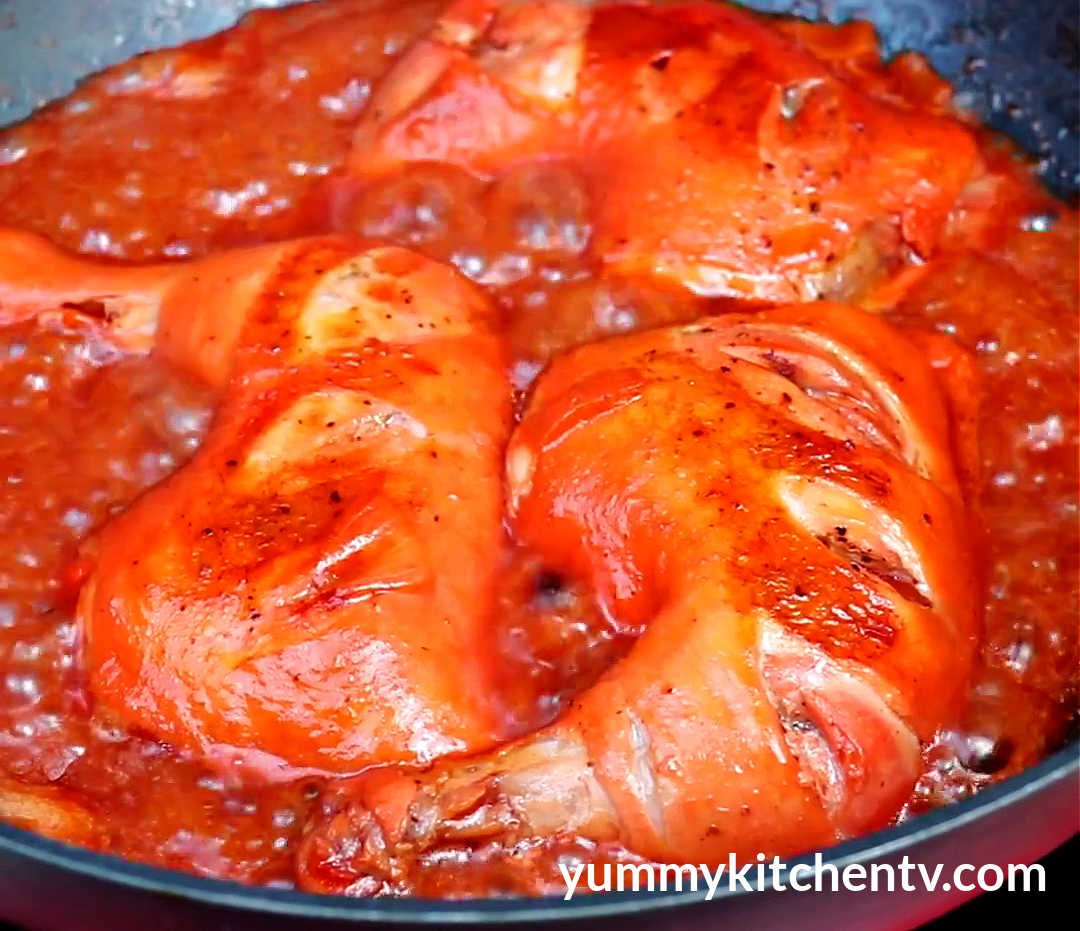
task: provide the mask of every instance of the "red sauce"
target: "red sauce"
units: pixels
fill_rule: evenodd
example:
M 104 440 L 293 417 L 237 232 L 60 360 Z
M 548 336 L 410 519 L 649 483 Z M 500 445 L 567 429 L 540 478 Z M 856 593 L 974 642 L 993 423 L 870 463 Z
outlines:
M 340 0 L 250 16 L 228 34 L 114 67 L 25 123 L 0 133 L 0 223 L 36 230 L 74 251 L 132 260 L 197 256 L 225 247 L 341 227 L 409 246 L 455 264 L 495 296 L 514 350 L 513 382 L 523 391 L 545 360 L 566 346 L 616 332 L 688 318 L 719 305 L 666 286 L 603 273 L 589 249 L 593 210 L 586 181 L 569 166 L 535 164 L 487 182 L 454 167 L 421 164 L 389 177 L 346 209 L 328 181 L 342 167 L 354 124 L 378 76 L 431 21 L 441 3 Z M 95 716 L 75 661 L 73 611 L 81 577 L 80 541 L 193 452 L 209 420 L 210 397 L 156 360 L 127 357 L 64 315 L 0 331 L 0 472 L 0 817 L 128 856 L 216 876 L 291 883 L 296 843 L 322 788 L 317 779 L 270 787 L 240 772 L 222 775 L 147 737 L 123 732 Z M 911 812 L 953 801 L 1030 764 L 1061 743 L 1075 712 L 1077 676 L 1077 217 L 1036 183 L 1029 165 L 998 139 L 984 136 L 985 180 L 964 193 L 939 254 L 900 273 L 909 286 L 876 299 L 903 326 L 943 330 L 973 352 L 982 378 L 979 499 L 986 531 L 986 632 L 965 728 L 942 736 L 927 752 L 927 769 L 909 805 Z M 612 629 L 586 595 L 568 588 L 523 551 L 507 552 L 498 631 L 510 733 L 547 723 L 629 645 L 633 632 Z M 912 58 L 907 89 L 913 99 L 926 92 L 926 73 Z M 500 888 L 494 865 L 481 888 Z

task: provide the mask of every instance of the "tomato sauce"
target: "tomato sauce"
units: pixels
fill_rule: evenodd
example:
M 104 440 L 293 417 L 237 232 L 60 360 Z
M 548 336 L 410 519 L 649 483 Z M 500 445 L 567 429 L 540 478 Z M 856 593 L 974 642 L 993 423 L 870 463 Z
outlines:
M 494 296 L 513 350 L 512 382 L 522 394 L 551 354 L 585 340 L 725 309 L 728 303 L 604 271 L 589 250 L 594 210 L 586 179 L 569 164 L 538 162 L 485 181 L 456 167 L 422 163 L 381 180 L 358 200 L 334 182 L 375 78 L 430 24 L 441 3 L 340 0 L 251 15 L 222 36 L 139 58 L 103 73 L 21 125 L 0 132 L 0 223 L 38 231 L 71 250 L 118 260 L 180 259 L 321 230 L 349 230 L 408 246 L 455 265 Z M 212 396 L 153 358 L 130 358 L 60 307 L 55 314 L 0 330 L 0 817 L 124 855 L 215 876 L 291 885 L 301 829 L 325 788 L 319 778 L 269 786 L 243 771 L 221 773 L 143 735 L 127 733 L 96 714 L 78 668 L 73 608 L 85 566 L 80 547 L 103 523 L 193 454 L 212 414 Z M 981 378 L 979 507 L 985 527 L 986 627 L 980 667 L 963 728 L 942 735 L 926 754 L 926 770 L 907 809 L 912 813 L 956 800 L 1039 759 L 1061 743 L 1075 719 L 1077 672 L 1077 212 L 1046 193 L 1011 146 L 988 134 L 980 137 L 986 173 L 955 207 L 937 255 L 918 259 L 868 301 L 904 327 L 944 331 L 973 352 Z M 635 631 L 615 628 L 591 602 L 524 552 L 507 550 L 497 631 L 509 735 L 545 724 L 631 644 Z M 924 94 L 925 72 L 912 62 L 911 95 Z

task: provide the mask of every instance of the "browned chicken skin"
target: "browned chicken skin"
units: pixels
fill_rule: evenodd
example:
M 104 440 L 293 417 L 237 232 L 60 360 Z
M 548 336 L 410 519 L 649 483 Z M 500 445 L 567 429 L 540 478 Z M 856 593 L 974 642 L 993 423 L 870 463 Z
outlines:
M 540 378 L 507 450 L 508 505 L 515 533 L 541 553 L 549 566 L 592 587 L 615 622 L 646 628 L 634 647 L 552 725 L 495 752 L 417 773 L 376 770 L 343 790 L 344 806 L 307 840 L 305 885 L 363 893 L 412 888 L 437 868 L 440 852 L 484 840 L 508 851 L 518 844 L 580 836 L 663 861 L 721 862 L 727 855 L 790 854 L 878 827 L 895 817 L 921 771 L 920 746 L 952 719 L 972 662 L 978 633 L 972 529 L 951 452 L 949 420 L 935 378 L 917 349 L 879 320 L 840 306 L 821 304 L 714 318 L 586 346 L 561 357 Z
M 595 251 L 608 266 L 624 271 L 663 276 L 701 294 L 765 301 L 851 296 L 853 276 L 878 274 L 878 266 L 896 262 L 902 245 L 924 255 L 934 250 L 949 208 L 976 164 L 970 132 L 931 105 L 916 110 L 889 93 L 887 82 L 860 90 L 843 70 L 812 54 L 818 39 L 812 28 L 781 33 L 747 11 L 726 4 L 695 2 L 656 7 L 640 2 L 588 3 L 572 0 L 499 3 L 494 0 L 457 0 L 376 86 L 353 139 L 348 171 L 362 186 L 409 163 L 443 163 L 492 178 L 523 164 L 565 161 L 585 174 L 595 206 Z M 864 58 L 867 71 L 880 66 L 872 33 L 853 29 L 844 51 Z
M 774 21 L 726 3 L 550 0 L 338 0 L 251 18 L 232 32 L 103 72 L 64 104 L 0 137 L 0 240 L 0 379 L 13 404 L 0 444 L 9 483 L 0 490 L 0 577 L 13 588 L 0 613 L 0 818 L 65 839 L 210 874 L 354 894 L 462 895 L 557 890 L 562 860 L 718 862 L 827 845 L 960 796 L 1037 759 L 1061 737 L 1076 699 L 1076 619 L 1062 606 L 1076 589 L 1076 213 L 1042 191 L 1016 156 L 953 110 L 950 88 L 913 52 L 883 63 L 871 26 Z M 203 406 L 170 424 L 173 383 Z M 86 254 L 61 252 L 24 227 Z
M 120 719 L 178 746 L 302 769 L 354 771 L 375 763 L 416 762 L 487 747 L 497 738 L 498 720 L 487 639 L 500 537 L 500 459 L 510 416 L 504 353 L 485 298 L 453 270 L 398 247 L 376 247 L 343 237 L 325 237 L 226 253 L 186 266 L 116 268 L 70 259 L 35 238 L 8 232 L 0 242 L 8 272 L 0 291 L 9 318 L 67 302 L 73 309 L 99 308 L 105 327 L 130 349 L 156 349 L 221 392 L 214 423 L 196 457 L 110 524 L 92 544 L 93 571 L 82 589 L 79 612 L 86 664 L 95 696 Z M 51 268 L 44 280 L 20 280 L 20 268 Z

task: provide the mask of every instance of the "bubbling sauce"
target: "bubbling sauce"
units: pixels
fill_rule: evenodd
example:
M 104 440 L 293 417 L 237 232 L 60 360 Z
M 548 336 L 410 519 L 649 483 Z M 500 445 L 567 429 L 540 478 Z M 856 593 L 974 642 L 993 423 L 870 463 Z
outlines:
M 355 121 L 379 75 L 431 22 L 441 3 L 339 0 L 249 16 L 224 35 L 111 68 L 21 125 L 0 132 L 0 223 L 35 230 L 74 251 L 117 259 L 181 258 L 321 230 L 346 230 L 411 247 L 454 265 L 493 295 L 513 351 L 512 382 L 522 394 L 552 354 L 580 342 L 726 309 L 729 304 L 606 272 L 590 250 L 594 205 L 581 171 L 557 160 L 529 163 L 488 181 L 445 165 L 418 164 L 359 193 L 337 181 Z M 319 779 L 270 786 L 240 769 L 223 773 L 95 714 L 78 668 L 73 610 L 95 529 L 193 454 L 211 416 L 214 398 L 155 359 L 127 357 L 70 313 L 59 312 L 0 332 L 0 817 L 136 858 L 209 875 L 290 884 L 302 826 L 323 793 Z M 900 326 L 944 331 L 973 352 L 983 390 L 978 497 L 986 531 L 986 627 L 981 662 L 962 729 L 939 735 L 907 810 L 912 813 L 954 801 L 1037 760 L 1062 742 L 1075 713 L 1077 669 L 1077 216 L 1049 195 L 1008 144 L 983 136 L 984 175 L 956 206 L 940 254 L 910 263 L 913 284 L 884 306 Z M 635 632 L 614 627 L 590 600 L 521 549 L 507 547 L 497 626 L 509 736 L 542 726 L 629 647 Z M 479 890 L 498 890 L 494 868 Z

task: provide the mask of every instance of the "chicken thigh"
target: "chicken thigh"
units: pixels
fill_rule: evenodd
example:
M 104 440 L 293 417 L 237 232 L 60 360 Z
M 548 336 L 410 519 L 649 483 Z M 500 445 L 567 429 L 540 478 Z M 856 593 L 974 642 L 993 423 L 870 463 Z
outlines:
M 650 859 L 707 863 L 800 851 L 883 826 L 898 814 L 921 770 L 920 749 L 956 711 L 977 642 L 977 594 L 970 524 L 953 455 L 951 423 L 924 353 L 879 319 L 838 305 L 817 304 L 703 319 L 696 323 L 590 344 L 559 358 L 539 380 L 507 452 L 507 479 L 513 528 L 555 571 L 590 585 L 614 623 L 646 628 L 631 650 L 553 724 L 492 753 L 438 764 L 428 771 L 376 770 L 343 785 L 309 836 L 300 874 L 310 887 L 363 893 L 414 888 L 455 849 L 487 843 L 507 852 L 577 838 L 616 844 Z M 526 889 L 543 879 L 531 870 L 522 879 Z
M 87 313 L 99 317 L 114 339 L 133 350 L 155 350 L 221 391 L 214 423 L 196 457 L 114 519 L 87 548 L 93 568 L 80 596 L 79 619 L 86 668 L 95 699 L 117 719 L 168 742 L 209 756 L 238 754 L 273 771 L 354 771 L 375 763 L 423 763 L 446 753 L 482 750 L 498 731 L 487 629 L 494 604 L 494 574 L 502 539 L 501 460 L 510 414 L 503 351 L 487 299 L 453 270 L 398 247 L 380 247 L 341 237 L 317 238 L 219 254 L 191 264 L 137 267 L 104 266 L 64 256 L 34 236 L 10 232 L 0 238 L 0 313 L 8 320 L 36 313 Z

